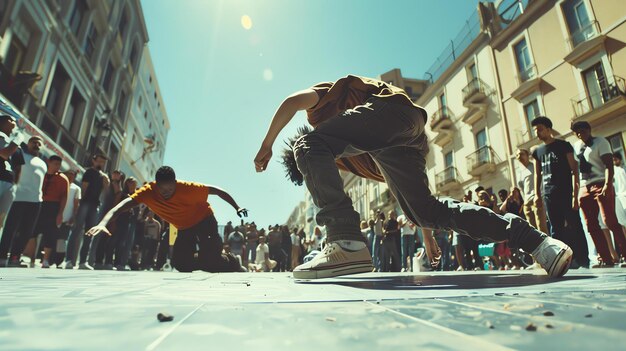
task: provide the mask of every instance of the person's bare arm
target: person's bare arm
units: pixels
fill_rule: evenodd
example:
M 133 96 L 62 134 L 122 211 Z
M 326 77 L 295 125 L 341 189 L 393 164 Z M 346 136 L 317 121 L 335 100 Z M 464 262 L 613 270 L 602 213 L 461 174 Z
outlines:
M 611 154 L 606 154 L 601 156 L 601 159 L 606 168 L 605 169 L 605 183 L 602 189 L 601 196 L 607 196 L 607 194 L 611 188 L 613 184 L 614 172 L 613 160 Z
M 60 226 L 63 222 L 63 215 L 65 207 L 67 202 L 67 198 L 69 193 L 69 182 L 68 182 L 64 193 L 61 198 L 60 203 L 60 204 L 57 216 L 56 221 L 57 226 Z
M 534 198 L 535 205 L 539 206 L 542 202 L 541 186 L 542 182 L 542 172 L 541 165 L 539 160 L 536 160 L 533 162 L 534 166 L 534 184 L 535 200 Z
M 272 156 L 272 147 L 277 137 L 282 130 L 291 120 L 298 111 L 308 109 L 314 106 L 318 103 L 319 98 L 316 92 L 312 89 L 308 89 L 294 93 L 285 99 L 281 104 L 273 116 L 270 126 L 258 152 L 254 160 L 256 171 L 261 172 L 265 171 Z
M 236 211 L 238 216 L 241 217 L 247 217 L 247 209 L 239 207 L 239 206 L 236 202 L 232 197 L 232 196 L 225 191 L 217 187 L 213 186 L 208 186 L 209 188 L 209 195 L 213 194 L 218 196 L 225 201 L 231 205 Z
M 8 143 L 10 144 L 6 147 L 2 149 L 0 149 L 0 156 L 6 160 L 9 160 L 11 156 L 15 153 L 19 146 L 13 143 Z
M 99 224 L 93 227 L 86 232 L 85 235 L 94 236 L 102 232 L 104 232 L 110 236 L 111 234 L 106 227 L 110 221 L 114 219 L 121 213 L 129 210 L 139 205 L 140 204 L 130 197 L 123 200 L 109 211 L 100 222 Z
M 566 155 L 567 159 L 572 175 L 573 190 L 572 199 L 572 209 L 578 209 L 579 205 L 578 203 L 579 183 L 579 174 L 578 163 L 575 159 L 573 153 L 567 153 Z M 612 159 L 611 162 L 612 164 Z

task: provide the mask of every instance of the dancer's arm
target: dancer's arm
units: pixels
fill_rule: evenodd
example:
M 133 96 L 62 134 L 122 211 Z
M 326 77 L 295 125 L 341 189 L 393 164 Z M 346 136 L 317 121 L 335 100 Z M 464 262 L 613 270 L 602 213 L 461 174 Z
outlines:
M 225 201 L 231 205 L 236 211 L 239 217 L 247 217 L 247 209 L 239 207 L 235 200 L 232 197 L 232 196 L 225 191 L 217 187 L 212 186 L 208 186 L 209 188 L 209 194 L 213 194 L 218 196 Z
M 108 212 L 100 222 L 99 224 L 93 227 L 86 232 L 85 235 L 90 236 L 94 236 L 102 232 L 103 232 L 111 236 L 110 231 L 106 227 L 109 222 L 115 218 L 121 213 L 129 210 L 139 205 L 139 203 L 132 198 L 128 197 L 119 203 Z
M 312 89 L 307 89 L 293 94 L 285 99 L 274 114 L 272 121 L 258 153 L 254 159 L 255 167 L 257 172 L 263 172 L 266 168 L 272 156 L 272 147 L 277 137 L 282 130 L 291 120 L 297 111 L 309 109 L 318 103 L 319 98 L 316 92 Z

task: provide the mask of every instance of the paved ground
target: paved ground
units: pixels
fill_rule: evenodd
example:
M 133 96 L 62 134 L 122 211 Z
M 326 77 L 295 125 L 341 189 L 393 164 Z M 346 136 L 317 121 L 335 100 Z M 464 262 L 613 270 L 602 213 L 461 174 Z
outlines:
M 486 350 L 509 349 L 532 350 L 623 350 L 626 339 L 626 269 L 612 269 L 571 271 L 563 280 L 550 280 L 545 276 L 523 272 L 482 272 L 398 274 L 367 274 L 315 281 L 294 281 L 289 273 L 233 274 L 92 271 L 76 271 L 2 268 L 0 272 L 0 350 L 180 350 L 187 349 L 238 350 L 376 350 Z M 160 311 L 175 316 L 172 322 L 160 323 L 156 317 Z

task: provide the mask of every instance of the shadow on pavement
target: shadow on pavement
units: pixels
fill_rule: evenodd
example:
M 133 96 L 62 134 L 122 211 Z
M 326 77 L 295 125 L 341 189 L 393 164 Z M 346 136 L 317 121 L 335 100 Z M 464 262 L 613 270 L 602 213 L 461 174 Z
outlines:
M 542 276 L 523 274 L 518 275 L 504 274 L 480 274 L 472 275 L 465 274 L 461 275 L 427 275 L 375 277 L 346 277 L 311 281 L 311 280 L 295 281 L 300 284 L 325 285 L 331 284 L 363 289 L 378 290 L 422 290 L 435 289 L 439 290 L 444 289 L 482 289 L 505 288 L 528 286 L 559 282 L 597 278 L 594 276 L 568 276 L 561 278 L 550 278 L 546 276 Z

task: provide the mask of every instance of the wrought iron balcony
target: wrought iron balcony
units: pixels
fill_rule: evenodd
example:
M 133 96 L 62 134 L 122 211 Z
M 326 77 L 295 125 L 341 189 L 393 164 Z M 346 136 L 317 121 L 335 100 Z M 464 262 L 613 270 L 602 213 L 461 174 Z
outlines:
M 486 99 L 491 89 L 486 83 L 479 78 L 474 78 L 464 87 L 462 91 L 463 101 L 464 106 L 472 105 L 478 103 L 486 103 Z
M 453 121 L 454 115 L 445 105 L 432 115 L 430 123 L 431 129 L 436 132 L 442 129 L 449 129 L 453 125 Z
M 625 82 L 623 78 L 615 76 L 610 76 L 605 80 L 599 81 L 598 86 L 600 87 L 599 91 L 591 93 L 589 91 L 584 92 L 573 98 L 571 100 L 574 111 L 574 119 L 583 118 L 590 120 L 596 120 L 600 118 L 612 116 L 618 110 L 620 111 L 626 108 L 626 95 Z
M 471 154 L 467 156 L 468 167 L 469 173 L 473 176 L 477 177 L 483 174 L 495 171 L 496 167 L 496 160 L 497 156 L 493 150 L 490 146 L 483 146 Z
M 452 166 L 449 166 L 442 171 L 436 174 L 435 178 L 437 191 L 440 192 L 444 192 L 460 188 L 460 180 L 458 172 L 456 168 Z

